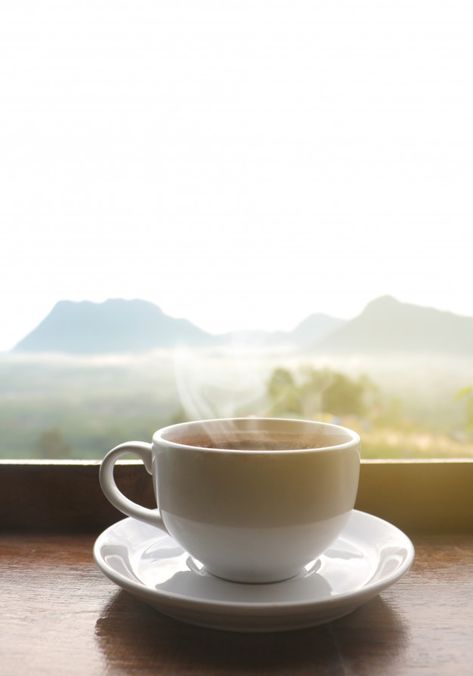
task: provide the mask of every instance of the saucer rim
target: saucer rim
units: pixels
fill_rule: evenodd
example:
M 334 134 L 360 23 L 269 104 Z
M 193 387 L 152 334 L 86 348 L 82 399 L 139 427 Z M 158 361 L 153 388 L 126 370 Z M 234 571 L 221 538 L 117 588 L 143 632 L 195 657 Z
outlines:
M 322 601 L 318 600 L 270 602 L 247 602 L 199 599 L 191 598 L 182 595 L 148 586 L 142 582 L 137 582 L 118 572 L 108 565 L 100 553 L 100 549 L 109 532 L 114 530 L 118 524 L 128 521 L 135 522 L 141 522 L 137 519 L 130 517 L 120 520 L 111 525 L 98 536 L 93 546 L 93 556 L 96 564 L 103 574 L 120 587 L 142 596 L 144 592 L 162 602 L 166 601 L 189 608 L 206 609 L 213 609 L 242 610 L 246 612 L 262 613 L 266 610 L 273 612 L 279 609 L 283 611 L 292 608 L 303 609 L 331 607 L 357 601 L 358 598 L 363 599 L 367 596 L 372 597 L 395 582 L 409 570 L 414 560 L 415 554 L 415 549 L 411 540 L 403 531 L 393 524 L 376 516 L 353 508 L 352 512 L 369 520 L 375 520 L 396 533 L 399 538 L 403 540 L 407 551 L 405 559 L 396 570 L 380 580 L 373 583 L 368 582 L 362 587 L 354 591 L 341 594 L 337 597 L 331 597 Z M 231 584 L 242 584 L 234 582 L 223 580 Z M 283 584 L 284 581 L 267 584 Z

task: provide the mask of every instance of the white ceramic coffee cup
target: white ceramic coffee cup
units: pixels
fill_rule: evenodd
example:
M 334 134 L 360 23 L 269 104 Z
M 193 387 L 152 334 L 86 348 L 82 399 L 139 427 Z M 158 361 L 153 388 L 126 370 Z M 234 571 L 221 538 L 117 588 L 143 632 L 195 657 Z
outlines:
M 311 421 L 261 418 L 236 418 L 182 423 L 158 430 L 153 436 L 152 444 L 141 442 L 128 442 L 115 447 L 105 456 L 100 469 L 100 482 L 104 494 L 115 507 L 124 513 L 165 530 L 212 574 L 229 580 L 254 583 L 279 581 L 296 575 L 304 566 L 321 554 L 340 533 L 354 505 L 358 486 L 360 440 L 358 434 L 344 427 Z M 113 478 L 113 466 L 118 457 L 130 453 L 139 455 L 153 479 L 158 509 L 147 509 L 129 500 L 118 489 Z

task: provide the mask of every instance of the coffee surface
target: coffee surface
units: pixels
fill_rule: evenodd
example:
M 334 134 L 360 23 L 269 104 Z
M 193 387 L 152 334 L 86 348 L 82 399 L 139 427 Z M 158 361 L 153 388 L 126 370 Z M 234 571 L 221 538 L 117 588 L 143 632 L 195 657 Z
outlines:
M 264 451 L 270 451 L 305 450 L 333 445 L 334 441 L 303 437 L 280 437 L 270 438 L 257 435 L 246 437 L 234 437 L 230 436 L 212 439 L 208 437 L 201 437 L 183 438 L 178 442 L 186 445 L 219 450 Z

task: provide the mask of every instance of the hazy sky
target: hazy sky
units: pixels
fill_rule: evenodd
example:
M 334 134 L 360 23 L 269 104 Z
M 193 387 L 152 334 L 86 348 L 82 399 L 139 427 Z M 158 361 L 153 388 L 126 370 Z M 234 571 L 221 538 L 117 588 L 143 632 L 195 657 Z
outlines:
M 313 310 L 349 318 L 374 296 L 389 293 L 406 300 L 473 315 L 473 6 L 469 0 L 272 1 L 266 0 L 57 0 L 0 0 L 0 349 L 10 348 L 62 298 L 102 300 L 108 297 L 141 297 L 157 302 L 170 315 L 185 316 L 212 332 L 236 328 L 290 328 Z

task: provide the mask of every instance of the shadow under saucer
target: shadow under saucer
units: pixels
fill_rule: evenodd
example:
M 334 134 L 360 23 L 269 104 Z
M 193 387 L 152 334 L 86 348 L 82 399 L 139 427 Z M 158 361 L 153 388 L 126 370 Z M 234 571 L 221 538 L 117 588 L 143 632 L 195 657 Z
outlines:
M 373 635 L 390 635 L 390 654 L 401 653 L 406 642 L 406 631 L 398 613 L 379 596 L 344 618 L 321 626 L 291 632 L 247 634 L 206 629 L 176 621 L 160 613 L 126 592 L 120 590 L 104 608 L 95 626 L 95 636 L 108 668 L 132 670 L 156 669 L 168 673 L 197 673 L 201 672 L 249 673 L 253 672 L 298 674 L 317 669 L 317 673 L 338 674 L 346 673 L 346 665 L 355 665 L 361 657 L 365 667 L 381 669 L 381 659 L 387 657 L 375 649 L 379 642 L 373 640 Z

